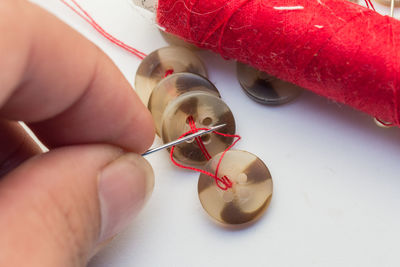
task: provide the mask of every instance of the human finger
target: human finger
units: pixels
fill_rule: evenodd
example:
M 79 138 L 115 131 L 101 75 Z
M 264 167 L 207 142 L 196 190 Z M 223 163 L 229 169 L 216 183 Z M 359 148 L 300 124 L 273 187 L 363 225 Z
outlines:
M 125 227 L 129 222 L 140 210 L 152 192 L 154 177 L 151 167 L 141 156 L 131 153 L 125 154 L 121 149 L 104 145 L 88 145 L 56 149 L 33 158 L 25 162 L 0 180 L 0 227 L 8 230 L 2 232 L 0 240 L 0 266 L 31 266 L 50 267 L 85 266 L 88 259 L 97 246 L 112 237 Z
M 86 143 L 107 143 L 114 144 L 139 153 L 145 151 L 151 144 L 154 138 L 154 128 L 150 113 L 141 102 L 121 73 L 108 57 L 93 44 L 49 13 L 29 2 L 20 0 L 7 0 L 0 3 L 0 30 L 3 29 L 0 44 L 0 69 L 8 71 L 0 74 L 0 82 L 2 86 L 0 93 L 0 115 L 5 119 L 26 121 L 45 144 L 52 147 Z M 14 27 L 13 31 L 8 30 L 10 25 Z

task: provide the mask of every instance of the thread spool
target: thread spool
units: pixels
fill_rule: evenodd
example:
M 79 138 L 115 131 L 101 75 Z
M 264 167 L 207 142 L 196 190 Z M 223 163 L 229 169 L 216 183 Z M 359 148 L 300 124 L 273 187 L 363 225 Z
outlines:
M 400 105 L 400 84 L 397 79 L 400 75 L 400 56 L 397 52 L 400 48 L 400 22 L 344 0 L 323 0 L 319 1 L 297 0 L 289 4 L 282 0 L 264 1 L 259 5 L 254 5 L 254 0 L 237 0 L 233 1 L 217 0 L 211 2 L 182 0 L 178 2 L 171 0 L 158 0 L 157 22 L 170 33 L 180 36 L 187 41 L 203 48 L 212 50 L 220 54 L 225 58 L 234 59 L 250 65 L 279 78 L 290 82 L 338 102 L 347 104 L 374 117 L 399 125 Z

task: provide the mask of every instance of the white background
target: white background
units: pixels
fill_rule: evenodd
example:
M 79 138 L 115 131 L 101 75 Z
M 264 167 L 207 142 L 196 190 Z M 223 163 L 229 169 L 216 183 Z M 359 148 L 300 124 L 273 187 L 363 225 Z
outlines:
M 132 224 L 90 263 L 89 267 L 124 266 L 357 266 L 400 266 L 400 129 L 382 129 L 377 127 L 369 116 L 308 92 L 291 104 L 278 107 L 266 107 L 253 102 L 244 95 L 236 79 L 234 62 L 223 61 L 218 55 L 201 51 L 200 56 L 204 58 L 210 77 L 235 115 L 238 133 L 244 138 L 236 147 L 258 155 L 268 165 L 273 176 L 274 194 L 269 211 L 255 224 L 243 230 L 228 230 L 215 224 L 203 210 L 197 196 L 197 182 L 198 174 L 176 168 L 170 163 L 166 152 L 160 152 L 148 157 L 153 166 L 156 176 L 156 184 L 153 196 L 146 208 Z M 147 19 L 126 0 L 79 0 L 83 7 L 109 32 L 125 42 L 146 53 L 166 45 L 152 21 Z M 110 43 L 93 30 L 89 25 L 56 0 L 35 0 L 93 41 L 111 57 L 132 84 L 140 60 Z

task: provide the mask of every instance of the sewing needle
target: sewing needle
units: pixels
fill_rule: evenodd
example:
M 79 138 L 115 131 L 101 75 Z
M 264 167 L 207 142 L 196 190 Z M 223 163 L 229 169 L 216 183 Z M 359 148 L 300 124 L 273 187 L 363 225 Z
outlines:
M 163 145 L 162 146 L 151 149 L 142 154 L 142 156 L 145 156 L 163 149 L 178 145 L 179 144 L 191 139 L 195 138 L 214 131 L 223 127 L 227 125 L 226 124 L 222 124 L 210 128 L 209 130 L 201 130 L 197 132 L 186 136 L 182 138 Z

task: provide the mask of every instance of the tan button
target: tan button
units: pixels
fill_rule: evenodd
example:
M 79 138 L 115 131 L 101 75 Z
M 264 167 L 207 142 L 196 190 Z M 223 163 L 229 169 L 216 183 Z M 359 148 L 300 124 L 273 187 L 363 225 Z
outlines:
M 217 89 L 210 81 L 203 77 L 199 75 L 191 73 L 177 73 L 169 76 L 160 81 L 156 87 L 154 88 L 149 100 L 148 107 L 152 114 L 155 123 L 157 135 L 161 135 L 161 126 L 163 113 L 169 102 L 181 95 L 188 92 L 199 91 L 205 92 L 220 97 L 220 95 Z
M 224 224 L 234 225 L 247 223 L 256 220 L 266 210 L 270 203 L 273 191 L 273 185 L 271 175 L 265 164 L 257 157 L 249 152 L 237 150 L 230 150 L 225 155 L 221 163 L 219 170 L 218 177 L 227 176 L 233 184 L 232 188 L 225 191 L 219 188 L 213 178 L 204 174 L 200 174 L 198 185 L 198 192 L 200 201 L 203 207 L 209 215 L 218 221 Z M 219 160 L 222 154 L 220 153 L 207 163 L 204 169 L 209 172 L 214 174 Z
M 182 95 L 170 102 L 165 110 L 162 121 L 162 131 L 161 135 L 164 143 L 167 143 L 177 139 L 183 134 L 191 130 L 188 118 L 192 117 L 195 122 L 197 128 L 207 128 L 221 124 L 226 124 L 226 126 L 217 131 L 222 133 L 231 134 L 235 134 L 235 121 L 232 113 L 228 106 L 219 98 L 209 93 L 194 91 Z M 175 147 L 174 154 L 174 159 L 180 163 L 186 166 L 200 167 L 207 163 L 207 159 L 195 140 L 180 144 Z M 225 137 L 212 133 L 201 136 L 205 147 L 211 157 L 225 150 L 232 143 L 234 138 L 230 137 Z
M 377 2 L 386 6 L 390 6 L 389 7 L 391 6 L 391 0 L 376 0 Z M 396 7 L 400 7 L 400 0 L 395 0 L 394 2 L 394 6 Z
M 187 42 L 181 38 L 172 34 L 160 30 L 160 32 L 164 40 L 169 44 L 175 46 L 179 46 L 187 48 L 191 50 L 198 50 L 200 49 L 196 46 L 192 44 Z
M 185 72 L 189 72 L 199 74 L 207 78 L 207 73 L 204 65 L 200 59 L 192 52 L 189 49 L 181 47 L 172 47 L 165 47 L 157 50 L 148 55 L 140 64 L 135 77 L 135 87 L 139 96 L 145 105 L 147 106 L 149 98 L 153 89 L 166 75 L 169 71 L 173 71 L 174 73 Z
M 293 84 L 283 81 L 272 76 L 264 72 L 258 70 L 248 65 L 237 62 L 237 76 L 240 83 L 245 93 L 251 98 L 255 101 L 263 104 L 270 105 L 280 105 L 288 102 L 294 99 L 299 96 L 303 89 Z

